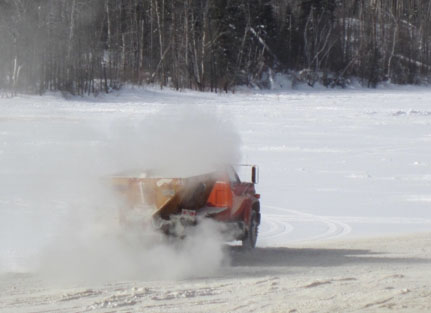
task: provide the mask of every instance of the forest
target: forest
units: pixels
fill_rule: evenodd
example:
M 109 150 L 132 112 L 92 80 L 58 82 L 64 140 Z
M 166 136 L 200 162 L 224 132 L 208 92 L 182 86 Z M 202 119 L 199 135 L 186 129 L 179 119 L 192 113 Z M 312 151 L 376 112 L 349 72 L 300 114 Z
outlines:
M 233 91 L 238 84 L 259 88 L 270 88 L 274 73 L 283 73 L 292 77 L 292 82 L 301 82 L 312 86 L 318 83 L 328 87 L 345 87 L 353 77 L 371 89 L 383 81 L 398 84 L 426 84 L 431 72 L 431 1 L 419 0 L 180 0 L 0 0 L 0 92 L 15 93 L 43 93 L 47 91 L 60 91 L 75 95 L 94 94 L 115 90 L 126 84 L 155 84 L 181 90 L 188 88 L 204 91 L 223 92 Z

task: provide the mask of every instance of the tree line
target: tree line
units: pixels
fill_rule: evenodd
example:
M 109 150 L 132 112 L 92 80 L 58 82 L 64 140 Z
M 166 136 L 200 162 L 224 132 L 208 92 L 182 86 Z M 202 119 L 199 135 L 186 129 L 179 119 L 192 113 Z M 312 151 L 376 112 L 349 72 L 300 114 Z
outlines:
M 352 76 L 359 78 L 364 85 L 371 87 L 385 81 L 402 84 L 417 84 L 427 79 L 431 71 L 431 1 L 416 0 L 181 0 L 0 0 L 0 89 L 9 92 L 28 92 L 63 91 L 78 95 L 105 92 L 121 87 L 124 83 L 139 84 L 157 84 L 178 89 L 188 88 L 206 91 L 228 91 L 241 84 L 262 88 L 270 87 L 273 74 L 279 72 L 291 75 L 294 81 L 301 81 L 313 85 L 318 82 L 328 86 L 344 86 Z

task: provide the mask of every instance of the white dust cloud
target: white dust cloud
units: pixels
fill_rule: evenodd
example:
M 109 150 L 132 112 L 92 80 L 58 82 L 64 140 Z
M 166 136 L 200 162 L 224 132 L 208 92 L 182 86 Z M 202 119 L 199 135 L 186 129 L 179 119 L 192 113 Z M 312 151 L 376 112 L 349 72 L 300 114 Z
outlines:
M 173 110 L 170 106 L 142 121 L 118 121 L 111 130 L 112 154 L 116 156 L 116 167 L 134 169 L 143 167 L 162 170 L 167 175 L 177 176 L 198 174 L 210 170 L 219 165 L 239 162 L 240 158 L 239 148 L 240 140 L 231 123 L 203 112 L 202 108 L 194 105 L 182 105 Z
M 31 227 L 26 230 L 20 226 L 19 218 L 13 221 L 20 230 L 13 240 L 21 241 L 20 248 L 34 250 L 30 264 L 39 272 L 42 278 L 58 281 L 82 280 L 99 281 L 141 279 L 177 279 L 210 275 L 216 272 L 226 259 L 223 250 L 223 240 L 216 224 L 211 221 L 205 221 L 190 232 L 185 240 L 172 240 L 149 227 L 148 212 L 139 212 L 130 218 L 134 222 L 121 226 L 118 220 L 119 212 L 123 205 L 106 183 L 110 174 L 131 170 L 157 169 L 168 176 L 179 176 L 203 173 L 220 164 L 237 163 L 240 159 L 240 139 L 231 122 L 220 116 L 207 114 L 199 106 L 169 106 L 155 114 L 112 121 L 108 120 L 66 122 L 60 121 L 21 123 L 18 127 L 33 130 L 18 138 L 21 142 L 10 150 L 8 161 L 9 177 L 28 177 L 24 184 L 19 178 L 8 188 L 21 205 L 20 212 L 24 224 Z M 40 249 L 37 244 L 26 247 L 25 242 L 33 242 L 36 237 L 44 238 Z M 9 205 L 9 210 L 14 207 L 13 200 Z

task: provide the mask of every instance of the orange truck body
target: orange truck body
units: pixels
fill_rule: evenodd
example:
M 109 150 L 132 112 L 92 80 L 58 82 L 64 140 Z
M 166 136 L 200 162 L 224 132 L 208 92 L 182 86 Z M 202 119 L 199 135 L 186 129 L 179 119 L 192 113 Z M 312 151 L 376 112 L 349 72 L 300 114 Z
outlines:
M 165 177 L 153 174 L 149 171 L 136 175 L 118 175 L 111 178 L 113 186 L 121 195 L 125 201 L 126 207 L 149 212 L 160 229 L 168 235 L 183 236 L 174 232 L 179 228 L 173 225 L 179 223 L 184 226 L 196 225 L 201 218 L 210 218 L 221 223 L 228 225 L 227 229 L 232 229 L 232 240 L 243 240 L 249 233 L 251 227 L 256 227 L 256 237 L 257 235 L 257 226 L 260 222 L 260 209 L 259 196 L 256 192 L 255 188 L 257 167 L 251 165 L 252 175 L 252 182 L 241 182 L 234 168 L 229 165 L 218 170 L 203 174 L 186 177 Z M 123 208 L 123 215 L 127 213 L 127 208 Z M 257 225 L 253 226 L 252 218 Z M 251 245 L 254 247 L 255 242 Z

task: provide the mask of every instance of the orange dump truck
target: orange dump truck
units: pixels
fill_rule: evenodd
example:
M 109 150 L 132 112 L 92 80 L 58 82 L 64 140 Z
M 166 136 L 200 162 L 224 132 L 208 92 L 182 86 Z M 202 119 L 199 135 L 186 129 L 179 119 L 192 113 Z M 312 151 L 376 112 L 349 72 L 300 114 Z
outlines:
M 256 193 L 255 186 L 257 182 L 258 170 L 256 166 L 247 165 L 240 168 L 248 168 L 250 179 L 246 182 L 241 181 L 233 166 L 225 166 L 220 169 L 203 174 L 184 177 L 173 177 L 157 174 L 157 171 L 145 171 L 139 174 L 125 175 L 118 175 L 111 178 L 116 190 L 124 197 L 128 207 L 138 210 L 149 210 L 155 227 L 169 235 L 182 237 L 186 228 L 197 224 L 202 218 L 210 218 L 224 224 L 226 232 L 231 240 L 241 240 L 244 248 L 254 248 L 256 244 L 258 229 L 260 222 L 260 205 L 259 201 L 260 195 Z

